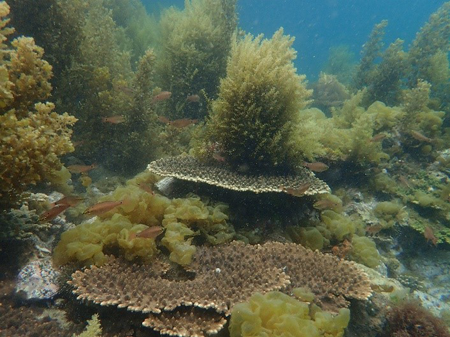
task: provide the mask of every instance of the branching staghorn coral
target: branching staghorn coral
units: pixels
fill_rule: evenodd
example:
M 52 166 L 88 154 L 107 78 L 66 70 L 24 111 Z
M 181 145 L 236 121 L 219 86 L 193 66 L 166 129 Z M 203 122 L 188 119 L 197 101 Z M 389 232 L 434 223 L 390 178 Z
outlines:
M 2 61 L 0 68 L 1 79 L 0 84 L 1 101 L 0 106 L 0 204 L 12 205 L 29 184 L 34 184 L 43 179 L 58 175 L 62 165 L 58 157 L 74 150 L 70 139 L 72 132 L 69 127 L 75 123 L 76 119 L 66 113 L 61 115 L 54 112 L 55 104 L 48 102 L 44 103 L 40 102 L 50 96 L 51 88 L 49 81 L 52 75 L 51 66 L 42 59 L 44 51 L 41 47 L 36 46 L 32 38 L 22 37 L 10 42 L 7 37 L 12 33 L 12 29 L 6 27 L 8 21 L 5 17 L 9 14 L 9 6 L 4 2 L 0 2 L 0 13 L 2 21 L 0 35 L 1 42 L 0 49 Z

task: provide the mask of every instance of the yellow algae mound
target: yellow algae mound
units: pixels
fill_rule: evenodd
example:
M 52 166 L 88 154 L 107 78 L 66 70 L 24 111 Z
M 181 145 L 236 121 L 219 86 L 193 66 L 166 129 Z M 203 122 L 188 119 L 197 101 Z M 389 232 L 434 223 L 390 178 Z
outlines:
M 341 309 L 337 315 L 333 315 L 320 309 L 316 306 L 310 304 L 277 291 L 273 291 L 263 295 L 259 293 L 254 294 L 247 302 L 238 304 L 233 307 L 231 317 L 229 328 L 231 337 L 269 336 L 292 337 L 342 337 L 350 319 L 350 311 L 347 309 Z M 304 290 L 300 290 L 301 298 L 306 298 L 309 296 L 303 296 Z M 295 294 L 297 289 L 293 289 Z

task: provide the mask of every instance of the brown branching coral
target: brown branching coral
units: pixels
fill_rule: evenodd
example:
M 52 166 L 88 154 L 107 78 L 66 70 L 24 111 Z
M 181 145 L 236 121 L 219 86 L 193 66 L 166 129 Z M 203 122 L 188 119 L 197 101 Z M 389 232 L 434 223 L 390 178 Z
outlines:
M 327 184 L 315 177 L 313 173 L 307 169 L 299 168 L 297 174 L 285 175 L 257 175 L 240 173 L 230 169 L 223 165 L 215 165 L 201 162 L 190 156 L 179 156 L 160 159 L 149 164 L 148 169 L 151 172 L 163 176 L 169 176 L 184 180 L 204 183 L 236 191 L 250 191 L 255 193 L 272 192 L 283 192 L 282 187 L 296 189 L 301 187 L 306 184 L 310 184 L 309 188 L 303 193 L 306 195 L 312 195 L 326 193 L 330 192 Z
M 11 205 L 29 184 L 33 184 L 45 178 L 49 178 L 61 169 L 62 165 L 58 157 L 74 150 L 70 139 L 72 132 L 69 127 L 75 123 L 76 119 L 66 113 L 61 115 L 54 112 L 55 104 L 48 102 L 40 103 L 50 96 L 51 88 L 49 81 L 52 75 L 52 68 L 43 58 L 44 50 L 36 45 L 32 38 L 22 37 L 9 42 L 7 37 L 12 33 L 12 29 L 6 27 L 8 20 L 4 18 L 9 12 L 9 6 L 4 2 L 0 2 L 0 18 L 3 19 L 0 28 L 0 51 L 2 63 L 0 67 L 0 175 L 0 203 Z
M 295 244 L 268 243 L 261 246 L 253 246 L 235 242 L 231 244 L 212 247 L 199 247 L 187 272 L 191 277 L 182 280 L 171 278 L 169 273 L 165 273 L 158 262 L 154 265 L 145 265 L 129 264 L 122 260 L 113 258 L 103 266 L 75 272 L 70 282 L 74 287 L 74 293 L 78 295 L 78 299 L 86 299 L 103 306 L 113 305 L 130 310 L 150 314 L 143 324 L 167 334 L 183 336 L 203 336 L 204 331 L 218 331 L 226 322 L 224 318 L 230 315 L 231 308 L 237 303 L 248 300 L 253 293 L 258 292 L 264 293 L 273 290 L 288 292 L 294 287 L 302 286 L 309 287 L 315 295 L 318 304 L 326 305 L 334 310 L 349 305 L 345 298 L 366 299 L 370 296 L 371 292 L 367 276 L 352 263 L 347 261 L 342 261 L 333 256 L 314 252 Z M 182 319 L 183 325 L 173 322 Z

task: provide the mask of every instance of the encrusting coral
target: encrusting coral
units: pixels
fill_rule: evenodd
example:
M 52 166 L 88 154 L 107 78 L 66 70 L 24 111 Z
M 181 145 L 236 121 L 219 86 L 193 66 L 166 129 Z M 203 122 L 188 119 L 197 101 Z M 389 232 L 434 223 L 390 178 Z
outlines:
M 298 245 L 291 244 L 268 243 L 261 246 L 253 246 L 235 242 L 227 245 L 198 248 L 193 260 L 187 271 L 193 278 L 180 280 L 171 278 L 169 273 L 157 263 L 145 265 L 130 264 L 118 259 L 111 259 L 103 266 L 75 272 L 70 282 L 74 287 L 74 293 L 78 295 L 78 299 L 86 299 L 103 306 L 116 305 L 127 308 L 131 311 L 150 313 L 150 317 L 144 322 L 145 326 L 171 334 L 182 336 L 203 336 L 205 331 L 219 331 L 226 321 L 221 318 L 229 316 L 234 305 L 248 300 L 254 292 L 266 293 L 275 289 L 290 293 L 293 288 L 301 286 L 309 288 L 314 296 L 314 302 L 335 311 L 348 305 L 346 298 L 365 300 L 370 296 L 371 292 L 367 276 L 352 263 L 340 260 L 335 257 L 308 250 Z M 187 326 L 195 326 L 188 332 L 176 322 L 180 316 Z M 319 315 L 315 314 L 317 323 Z M 110 278 L 115 275 L 114 281 Z
M 0 118 L 0 204 L 12 205 L 28 185 L 34 184 L 44 179 L 55 180 L 59 174 L 64 174 L 61 163 L 58 157 L 74 150 L 73 146 L 70 140 L 72 132 L 70 128 L 77 120 L 66 113 L 61 115 L 54 112 L 55 104 L 48 102 L 42 102 L 49 97 L 52 88 L 49 81 L 52 75 L 52 67 L 43 58 L 44 50 L 36 45 L 32 38 L 20 37 L 12 41 L 7 40 L 13 29 L 7 27 L 9 8 L 5 2 L 0 2 L 0 36 L 1 42 L 0 47 L 2 64 L 0 68 Z

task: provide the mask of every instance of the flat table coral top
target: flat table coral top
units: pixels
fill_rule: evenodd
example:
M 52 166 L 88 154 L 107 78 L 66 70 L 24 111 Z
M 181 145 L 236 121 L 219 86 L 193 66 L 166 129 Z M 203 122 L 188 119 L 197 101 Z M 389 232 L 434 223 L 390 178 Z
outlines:
M 367 275 L 352 262 L 341 260 L 334 256 L 306 249 L 300 245 L 271 242 L 261 245 L 247 245 L 241 242 L 233 242 L 225 245 L 198 247 L 192 263 L 187 270 L 193 277 L 186 279 L 171 278 L 166 268 L 161 268 L 162 262 L 157 259 L 151 264 L 130 263 L 122 259 L 111 258 L 105 265 L 75 272 L 70 283 L 79 299 L 89 300 L 103 306 L 116 305 L 120 308 L 126 308 L 130 311 L 145 313 L 150 316 L 143 324 L 156 330 L 180 336 L 204 336 L 197 331 L 219 331 L 226 321 L 222 318 L 229 316 L 234 305 L 246 301 L 256 292 L 263 293 L 275 290 L 290 293 L 294 287 L 308 287 L 315 296 L 314 303 L 335 310 L 349 305 L 348 299 L 366 300 L 371 294 L 370 282 Z M 192 332 L 180 333 L 176 322 L 182 316 L 184 327 L 190 325 Z
M 257 175 L 245 174 L 234 171 L 224 165 L 203 163 L 190 156 L 177 156 L 173 157 L 164 158 L 151 162 L 148 166 L 148 170 L 158 175 L 166 177 L 173 177 L 184 180 L 203 183 L 237 191 L 250 191 L 255 193 L 274 192 L 284 192 L 285 189 L 296 189 L 300 188 L 306 184 L 310 184 L 309 188 L 302 195 L 313 195 L 327 193 L 331 192 L 329 186 L 324 182 L 319 179 L 310 171 L 304 168 L 299 168 L 297 175 Z

